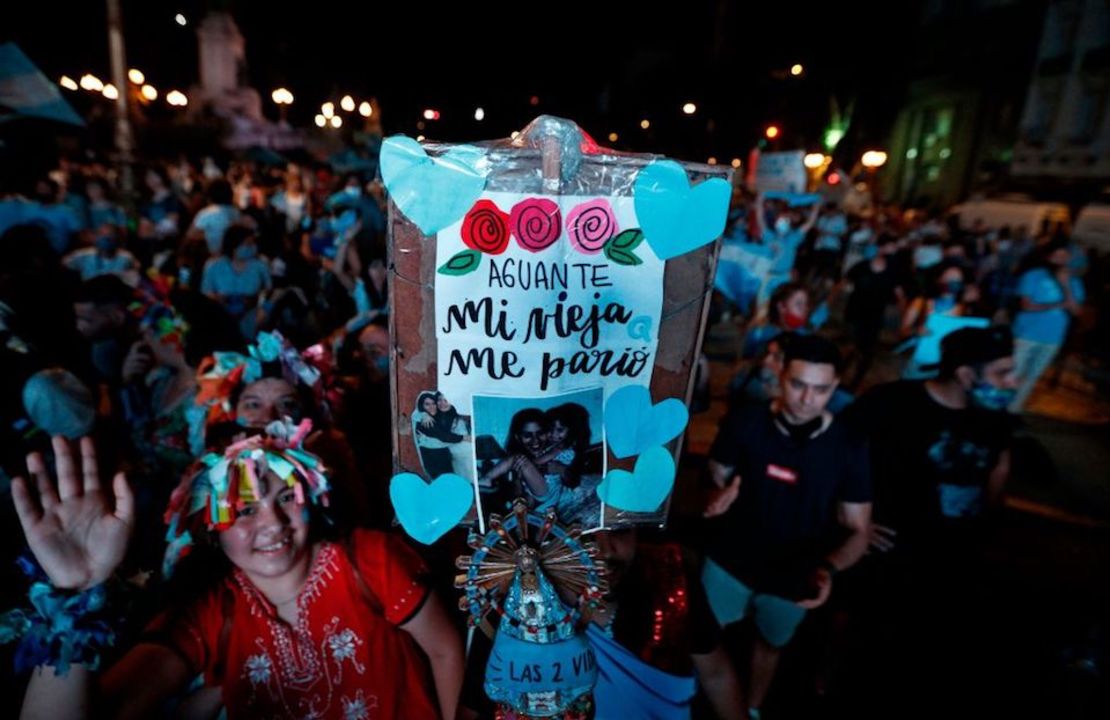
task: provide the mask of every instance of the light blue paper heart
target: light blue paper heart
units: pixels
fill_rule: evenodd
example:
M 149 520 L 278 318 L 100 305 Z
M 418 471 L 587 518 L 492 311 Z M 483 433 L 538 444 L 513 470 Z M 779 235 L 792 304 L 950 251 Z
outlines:
M 406 532 L 417 541 L 429 546 L 462 521 L 472 506 L 474 499 L 472 485 L 465 479 L 453 473 L 442 474 L 431 483 L 427 483 L 418 475 L 411 473 L 400 473 L 392 478 L 390 485 L 390 497 L 399 522 Z
M 653 512 L 659 509 L 673 488 L 676 470 L 672 455 L 664 447 L 652 447 L 643 452 L 637 460 L 633 472 L 617 469 L 611 470 L 597 487 L 597 493 L 603 502 L 619 510 L 631 512 Z
M 485 186 L 484 151 L 471 146 L 459 146 L 435 158 L 430 157 L 418 142 L 405 136 L 395 136 L 384 140 L 380 153 L 380 166 L 384 184 L 393 201 L 405 216 L 426 235 L 431 235 L 461 219 L 480 196 Z
M 724 231 L 732 188 L 723 178 L 711 178 L 691 188 L 684 168 L 676 162 L 667 160 L 656 160 L 638 172 L 633 191 L 635 212 L 646 241 L 658 257 L 665 260 L 684 254 L 716 239 Z
M 642 453 L 653 446 L 663 445 L 679 435 L 686 427 L 689 417 L 688 410 L 683 402 L 671 397 L 653 406 L 649 390 L 636 384 L 621 388 L 612 394 L 606 402 L 604 416 L 607 443 L 614 456 L 618 458 L 631 457 Z

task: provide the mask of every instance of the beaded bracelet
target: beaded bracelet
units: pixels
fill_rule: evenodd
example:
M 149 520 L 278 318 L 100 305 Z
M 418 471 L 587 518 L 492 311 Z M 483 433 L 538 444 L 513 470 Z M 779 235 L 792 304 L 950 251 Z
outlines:
M 23 571 L 34 580 L 30 588 L 29 596 L 33 609 L 13 609 L 0 616 L 0 645 L 21 639 L 15 658 L 16 671 L 21 673 L 39 666 L 52 666 L 58 676 L 65 675 L 72 664 L 82 664 L 95 671 L 100 665 L 102 650 L 114 645 L 116 638 L 114 627 L 120 618 L 111 616 L 107 607 L 108 591 L 105 583 L 80 592 L 59 590 L 50 585 L 44 574 L 32 560 L 22 557 L 17 561 Z

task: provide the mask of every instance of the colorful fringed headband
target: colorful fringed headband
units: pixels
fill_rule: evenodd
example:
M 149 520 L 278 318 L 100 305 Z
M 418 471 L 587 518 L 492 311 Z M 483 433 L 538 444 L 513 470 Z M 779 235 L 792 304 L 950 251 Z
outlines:
M 135 292 L 135 300 L 127 308 L 138 321 L 142 329 L 150 329 L 159 340 L 175 347 L 182 352 L 184 348 L 184 337 L 190 326 L 173 306 L 170 299 L 173 283 L 172 278 L 167 278 L 151 270 L 143 284 Z
M 256 435 L 230 445 L 223 454 L 208 453 L 195 463 L 172 494 L 165 515 L 168 545 L 163 565 L 163 574 L 168 577 L 177 561 L 188 552 L 194 541 L 194 534 L 206 530 L 225 530 L 233 525 L 243 504 L 257 501 L 263 496 L 260 479 L 271 473 L 295 491 L 297 504 L 328 505 L 329 486 L 324 465 L 318 457 L 304 450 L 301 445 L 313 425 L 306 419 L 297 426 L 276 421 L 267 427 L 265 435 Z
M 295 387 L 302 386 L 310 388 L 319 401 L 323 401 L 323 376 L 329 373 L 331 358 L 320 346 L 314 346 L 301 353 L 278 332 L 259 332 L 256 343 L 250 346 L 247 355 L 234 352 L 217 352 L 203 359 L 198 366 L 197 378 L 199 389 L 194 401 L 195 405 L 186 412 L 190 427 L 190 447 L 198 454 L 204 450 L 205 429 L 222 422 L 234 422 L 236 418 L 231 399 L 236 389 L 263 378 L 263 365 L 280 362 L 283 378 Z

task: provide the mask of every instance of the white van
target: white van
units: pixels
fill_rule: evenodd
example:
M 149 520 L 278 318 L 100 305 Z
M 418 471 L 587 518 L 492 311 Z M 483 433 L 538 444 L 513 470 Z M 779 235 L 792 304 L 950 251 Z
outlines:
M 1067 206 L 1060 203 L 1046 203 L 1014 198 L 1001 198 L 988 200 L 971 200 L 952 207 L 950 213 L 959 215 L 959 225 L 961 229 L 970 229 L 979 219 L 986 228 L 995 230 L 1008 226 L 1014 231 L 1023 226 L 1030 235 L 1035 235 L 1046 220 L 1052 225 L 1059 223 L 1067 225 L 1070 219 L 1070 214 Z
M 1082 247 L 1096 250 L 1103 255 L 1110 254 L 1110 204 L 1091 204 L 1082 208 L 1077 217 L 1072 233 L 1073 239 Z

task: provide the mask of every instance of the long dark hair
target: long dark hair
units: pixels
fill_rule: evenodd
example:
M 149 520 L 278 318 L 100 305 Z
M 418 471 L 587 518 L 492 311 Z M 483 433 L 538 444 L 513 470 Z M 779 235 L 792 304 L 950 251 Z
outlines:
M 568 438 L 570 447 L 574 450 L 575 456 L 568 468 L 562 484 L 567 487 L 576 487 L 579 483 L 586 453 L 590 446 L 591 433 L 589 422 L 589 414 L 585 407 L 577 403 L 570 402 L 549 409 L 545 414 L 546 424 L 550 427 L 557 421 L 568 428 Z
M 782 321 L 781 314 L 778 308 L 779 305 L 787 303 L 792 296 L 799 292 L 803 292 L 807 295 L 807 300 L 812 300 L 808 287 L 804 283 L 798 282 L 788 282 L 779 286 L 773 291 L 769 300 L 768 309 L 768 320 L 772 325 L 779 326 Z
M 416 411 L 423 412 L 424 408 L 423 408 L 425 400 L 431 399 L 434 405 L 436 402 L 436 393 L 432 392 L 424 392 L 419 395 L 416 404 Z
M 525 408 L 514 414 L 511 420 L 507 438 L 505 444 L 506 451 L 510 456 L 522 453 L 529 454 L 517 438 L 526 424 L 533 422 L 542 427 L 545 425 L 544 413 L 536 408 Z
M 458 411 L 452 403 L 449 411 L 443 411 L 438 409 L 438 399 L 445 396 L 440 392 L 436 392 L 437 408 L 437 412 L 434 420 L 437 426 L 450 432 L 455 421 L 459 416 Z

